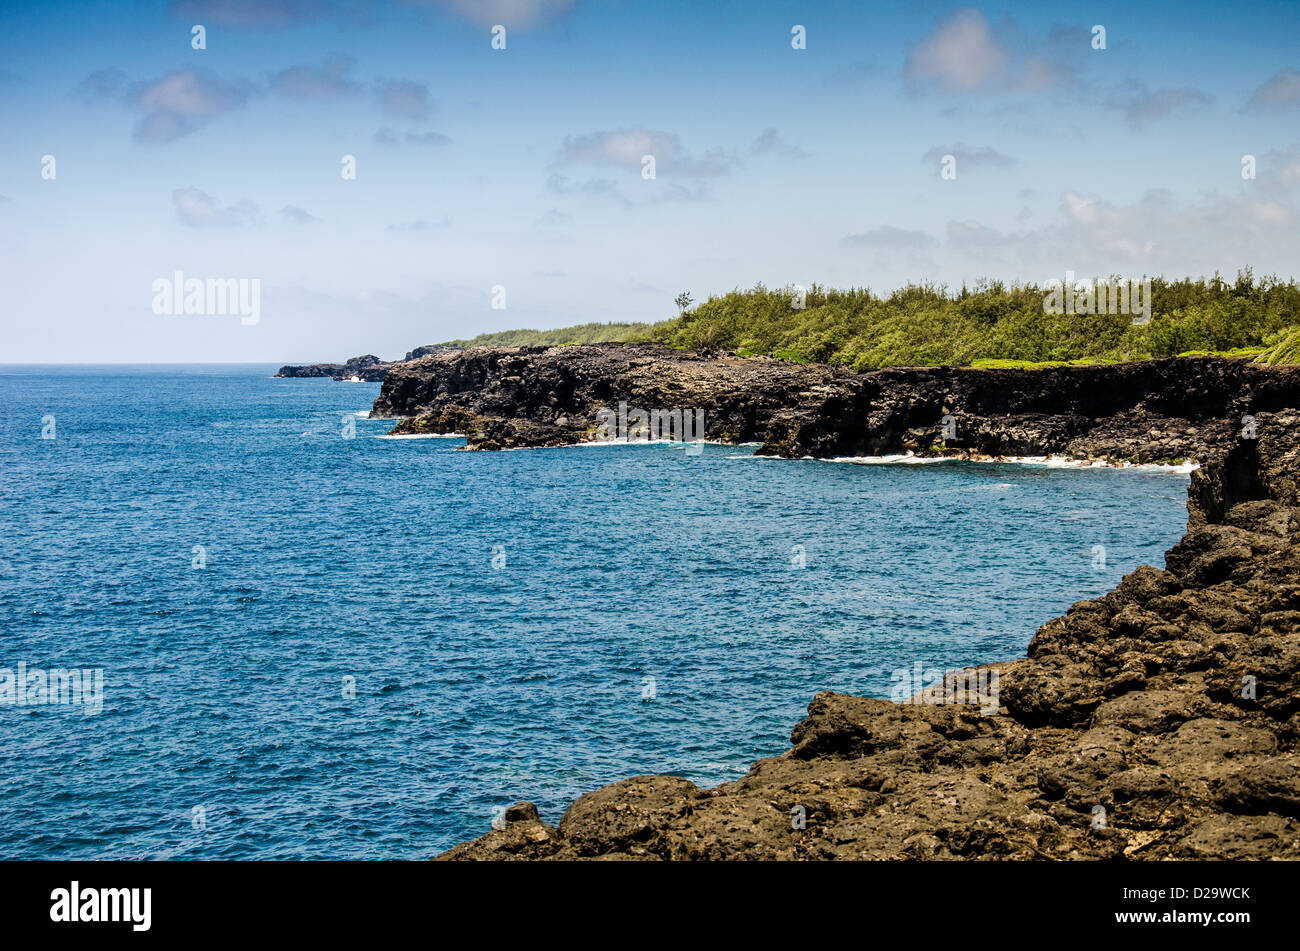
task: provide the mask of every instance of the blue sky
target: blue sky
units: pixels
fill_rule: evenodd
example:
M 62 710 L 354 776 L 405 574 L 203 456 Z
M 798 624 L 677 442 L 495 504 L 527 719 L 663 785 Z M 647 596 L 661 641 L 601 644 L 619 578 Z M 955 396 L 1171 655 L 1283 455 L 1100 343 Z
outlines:
M 1045 280 L 1063 275 L 1231 274 L 1241 265 L 1291 278 L 1300 257 L 1300 5 L 1289 0 L 1230 6 L 1184 0 L 1177 3 L 700 2 L 609 0 L 441 0 L 353 3 L 320 0 L 4 4 L 0 23 L 0 362 L 316 361 L 372 352 L 389 359 L 414 346 L 491 330 L 670 317 L 680 290 L 699 298 L 756 283 L 854 285 L 886 291 L 909 281 Z M 152 282 L 180 270 L 188 277 L 261 281 L 260 318 L 155 315 Z M 356 180 L 340 176 L 342 155 L 356 156 Z M 506 49 L 491 49 L 491 28 L 506 27 Z M 641 155 L 655 155 L 656 178 L 643 179 Z M 207 49 L 191 48 L 193 25 L 204 25 Z M 942 156 L 955 155 L 956 178 L 941 177 Z M 806 49 L 791 48 L 794 25 L 806 27 Z M 1242 179 L 1242 156 L 1255 156 L 1256 178 Z M 1106 49 L 1092 49 L 1093 26 L 1105 26 Z M 505 309 L 492 308 L 494 285 L 505 288 Z M 42 178 L 44 156 L 55 157 L 55 178 Z

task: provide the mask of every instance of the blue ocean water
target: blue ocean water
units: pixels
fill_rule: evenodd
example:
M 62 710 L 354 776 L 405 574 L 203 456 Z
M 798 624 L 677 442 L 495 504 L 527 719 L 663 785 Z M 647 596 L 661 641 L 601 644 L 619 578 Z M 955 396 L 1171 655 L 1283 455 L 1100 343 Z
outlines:
M 392 423 L 364 419 L 379 385 L 273 379 L 268 366 L 0 368 L 0 668 L 102 668 L 102 711 L 70 705 L 0 705 L 0 858 L 422 858 L 487 830 L 496 809 L 526 797 L 553 823 L 575 796 L 628 775 L 675 772 L 706 786 L 741 777 L 754 759 L 780 753 L 814 693 L 826 689 L 889 697 L 892 671 L 919 663 L 945 668 L 1022 656 L 1033 630 L 1077 600 L 1101 594 L 1140 563 L 1158 564 L 1184 527 L 1186 476 L 1147 470 L 1069 470 L 1002 464 L 875 465 L 755 459 L 750 448 L 708 446 L 694 458 L 677 446 L 645 445 L 485 453 L 456 452 L 462 439 L 379 439 Z

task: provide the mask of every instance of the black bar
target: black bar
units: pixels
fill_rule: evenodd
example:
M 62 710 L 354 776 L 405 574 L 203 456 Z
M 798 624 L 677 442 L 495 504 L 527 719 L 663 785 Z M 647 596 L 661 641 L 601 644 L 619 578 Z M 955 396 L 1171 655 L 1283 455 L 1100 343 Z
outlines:
M 994 941 L 995 934 L 1022 941 L 1047 935 L 1181 937 L 1196 931 L 1227 942 L 1276 932 L 1295 924 L 1295 898 L 1300 866 L 1294 863 L 1105 863 L 1047 864 L 977 862 L 800 864 L 794 863 L 501 863 L 486 865 L 421 862 L 9 863 L 0 864 L 0 913 L 8 939 L 24 934 L 55 937 L 179 938 L 183 936 L 319 938 L 330 941 L 414 933 L 449 939 L 464 929 L 541 934 L 596 929 L 610 936 L 661 935 L 668 922 L 689 920 L 732 933 L 789 926 L 811 932 L 848 925 L 865 944 L 887 941 L 901 927 L 918 938 Z M 52 922 L 53 893 L 75 881 L 83 898 L 87 889 L 150 889 L 148 930 L 136 931 L 133 922 Z M 1133 914 L 1155 916 L 1152 921 L 1118 919 Z M 1208 923 L 1185 916 L 1212 915 Z

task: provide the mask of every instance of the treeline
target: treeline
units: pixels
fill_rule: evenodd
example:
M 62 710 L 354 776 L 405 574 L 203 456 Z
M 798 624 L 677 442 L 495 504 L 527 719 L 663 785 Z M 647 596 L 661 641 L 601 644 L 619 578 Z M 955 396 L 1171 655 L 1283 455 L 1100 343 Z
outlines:
M 1300 327 L 1300 285 L 1271 276 L 1256 280 L 1248 268 L 1230 283 L 1217 275 L 1209 280 L 1151 278 L 1151 320 L 1139 326 L 1126 314 L 1045 313 L 1044 304 L 1050 287 L 989 281 L 955 291 L 935 284 L 909 285 L 881 298 L 865 288 L 834 290 L 815 285 L 808 289 L 800 310 L 793 288 L 769 289 L 762 285 L 709 299 L 677 318 L 655 325 L 649 338 L 672 346 L 705 350 L 719 349 L 807 362 L 841 363 L 860 369 L 902 365 L 967 365 L 984 361 L 1049 362 L 1061 361 L 1110 362 L 1173 356 L 1188 352 L 1221 352 L 1271 348 L 1295 353 L 1300 337 L 1286 332 Z
M 1015 365 L 1062 362 L 1097 363 L 1168 357 L 1186 353 L 1225 353 L 1255 357 L 1266 362 L 1300 362 L 1300 285 L 1271 276 L 1256 279 L 1248 267 L 1233 280 L 1150 278 L 1149 321 L 1136 325 L 1131 314 L 1054 313 L 1043 305 L 1051 286 L 986 281 L 956 290 L 937 284 L 912 284 L 881 297 L 866 288 L 832 289 L 814 285 L 805 291 L 757 286 L 711 298 L 661 323 L 591 323 L 549 331 L 521 330 L 482 334 L 470 340 L 450 341 L 457 346 L 549 346 L 576 343 L 653 341 L 680 348 L 776 357 L 796 361 L 846 364 L 858 370 L 899 365 Z
M 447 341 L 447 345 L 464 347 L 477 346 L 555 346 L 573 343 L 583 344 L 627 341 L 633 339 L 647 339 L 654 326 L 644 323 L 589 323 L 553 330 L 513 330 L 481 334 L 471 339 Z

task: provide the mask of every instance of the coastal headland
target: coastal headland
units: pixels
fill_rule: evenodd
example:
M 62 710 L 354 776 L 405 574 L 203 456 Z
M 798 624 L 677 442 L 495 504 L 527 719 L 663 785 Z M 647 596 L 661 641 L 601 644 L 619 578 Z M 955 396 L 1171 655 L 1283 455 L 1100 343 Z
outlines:
M 1143 565 L 1102 598 L 1079 602 L 1032 634 L 1023 660 L 990 659 L 979 682 L 998 684 L 996 704 L 953 703 L 931 690 L 903 703 L 828 692 L 814 696 L 785 753 L 754 763 L 745 777 L 707 790 L 673 775 L 626 778 L 577 798 L 553 827 L 525 800 L 508 809 L 498 827 L 439 856 L 445 859 L 1182 859 L 1300 858 L 1300 432 L 1300 369 L 1212 357 L 1022 370 L 925 367 L 867 371 L 676 351 L 647 344 L 479 349 L 436 353 L 388 367 L 371 418 L 394 417 L 396 434 L 465 433 L 469 450 L 571 445 L 596 439 L 598 412 L 620 404 L 703 411 L 708 441 L 760 444 L 757 453 L 790 458 L 906 455 L 990 459 L 1054 456 L 1111 464 L 1192 463 L 1186 535 L 1167 552 L 1164 568 Z

